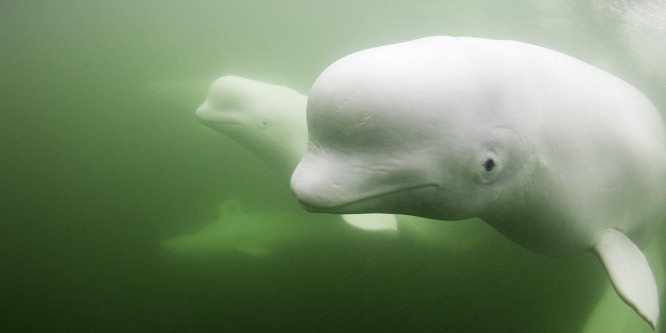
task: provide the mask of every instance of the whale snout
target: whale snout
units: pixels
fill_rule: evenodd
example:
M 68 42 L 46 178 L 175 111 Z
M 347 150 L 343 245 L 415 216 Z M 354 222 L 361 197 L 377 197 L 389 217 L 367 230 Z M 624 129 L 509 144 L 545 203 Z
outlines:
M 335 173 L 330 163 L 319 163 L 310 158 L 307 154 L 293 172 L 290 185 L 293 193 L 305 210 L 312 212 L 330 212 L 349 200 L 344 193 L 350 193 L 344 189 L 348 187 L 343 184 L 350 180 L 343 181 L 339 175 Z
M 433 181 L 428 182 L 418 171 L 404 169 L 402 165 L 383 164 L 376 159 L 370 163 L 362 163 L 358 160 L 349 156 L 340 157 L 323 154 L 306 153 L 301 161 L 292 174 L 291 183 L 291 190 L 305 210 L 312 212 L 344 214 L 385 212 L 394 213 L 400 213 L 405 209 L 400 207 L 411 196 L 415 195 L 415 191 L 437 188 L 438 184 Z
M 195 112 L 196 115 L 198 120 L 204 124 L 209 123 L 214 121 L 216 113 L 208 101 L 206 101 L 198 107 Z
M 198 107 L 195 113 L 199 122 L 218 131 L 222 132 L 231 126 L 244 126 L 248 121 L 247 116 L 240 111 L 237 110 L 227 109 L 217 107 L 208 101 L 205 101 L 202 105 Z

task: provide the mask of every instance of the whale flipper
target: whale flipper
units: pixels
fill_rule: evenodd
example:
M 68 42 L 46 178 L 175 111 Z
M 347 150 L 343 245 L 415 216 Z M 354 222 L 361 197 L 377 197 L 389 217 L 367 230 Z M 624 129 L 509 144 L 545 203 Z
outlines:
M 596 333 L 600 332 L 611 333 L 649 333 L 654 331 L 650 325 L 645 325 L 645 320 L 641 317 L 635 315 L 634 309 L 627 307 L 625 302 L 617 297 L 617 292 L 609 286 L 607 286 L 603 296 L 597 303 L 580 333 Z M 664 297 L 664 292 L 666 285 L 666 281 L 662 257 L 662 253 L 664 249 L 660 241 L 652 241 L 641 250 L 645 255 L 650 263 L 657 282 L 660 298 Z
M 397 221 L 395 216 L 391 214 L 346 214 L 342 216 L 343 220 L 348 224 L 354 227 L 364 230 L 369 230 L 373 231 L 382 230 L 396 232 L 398 231 L 397 226 Z
M 594 248 L 601 260 L 615 289 L 622 299 L 629 305 L 655 329 L 659 314 L 659 297 L 655 279 L 645 256 L 637 246 L 622 232 L 616 229 L 608 229 L 602 233 Z

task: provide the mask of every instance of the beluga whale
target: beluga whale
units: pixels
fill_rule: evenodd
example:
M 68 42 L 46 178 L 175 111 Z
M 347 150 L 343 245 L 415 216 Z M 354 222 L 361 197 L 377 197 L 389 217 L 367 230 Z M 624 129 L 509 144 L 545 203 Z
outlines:
M 593 251 L 599 257 L 618 295 L 655 330 L 659 315 L 659 298 L 654 276 L 640 246 L 644 246 L 666 215 L 666 132 L 663 120 L 653 103 L 634 87 L 613 75 L 570 56 L 542 47 L 515 41 L 465 37 L 436 36 L 359 51 L 336 61 L 321 73 L 311 88 L 307 103 L 308 148 L 291 177 L 291 190 L 307 211 L 339 214 L 372 213 L 404 214 L 443 220 L 459 220 L 477 217 L 521 246 L 544 255 L 563 256 Z
M 287 87 L 268 83 L 234 75 L 225 75 L 216 79 L 211 85 L 206 98 L 196 111 L 197 117 L 202 124 L 232 139 L 261 159 L 287 187 L 292 173 L 306 149 L 308 139 L 305 113 L 307 97 Z M 392 214 L 365 214 L 363 215 L 345 215 L 341 216 L 346 223 L 363 230 L 385 231 L 389 234 L 397 233 L 397 220 Z
M 196 110 L 196 115 L 200 122 L 214 130 L 227 136 L 237 142 L 250 151 L 268 165 L 272 171 L 280 177 L 288 179 L 306 149 L 307 141 L 307 130 L 304 114 L 307 97 L 289 88 L 233 75 L 225 75 L 215 80 L 210 87 L 206 99 Z

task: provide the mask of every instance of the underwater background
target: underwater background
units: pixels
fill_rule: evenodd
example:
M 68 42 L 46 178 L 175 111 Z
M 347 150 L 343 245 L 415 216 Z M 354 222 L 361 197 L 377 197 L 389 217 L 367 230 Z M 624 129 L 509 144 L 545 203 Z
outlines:
M 553 332 L 595 332 L 589 318 L 610 325 L 602 332 L 650 332 L 649 327 L 618 299 L 601 308 L 599 302 L 610 286 L 602 267 L 592 254 L 569 258 L 549 258 L 527 251 L 486 227 L 476 226 L 485 241 L 471 241 L 469 246 L 438 241 L 436 226 L 425 228 L 425 235 L 401 234 L 399 238 L 357 230 L 331 216 L 302 213 L 286 184 L 276 177 L 263 162 L 234 141 L 199 124 L 194 113 L 215 77 L 231 74 L 287 86 L 305 95 L 318 74 L 330 63 L 356 50 L 433 35 L 473 36 L 524 41 L 558 50 L 610 71 L 643 91 L 666 114 L 666 1 L 463 0 L 203 1 L 43 1 L 25 0 L 0 3 L 0 329 L 5 332 Z M 270 254 L 230 249 L 172 253 L 159 245 L 165 240 L 196 231 L 218 219 L 229 201 L 235 216 L 251 216 L 267 223 L 284 220 L 287 231 L 295 218 L 316 228 L 273 246 Z M 653 267 L 662 265 L 660 245 L 666 234 L 663 227 L 646 251 Z M 281 227 L 268 226 L 247 236 L 271 240 Z M 663 293 L 664 276 L 656 273 Z M 666 318 L 662 310 L 661 332 Z

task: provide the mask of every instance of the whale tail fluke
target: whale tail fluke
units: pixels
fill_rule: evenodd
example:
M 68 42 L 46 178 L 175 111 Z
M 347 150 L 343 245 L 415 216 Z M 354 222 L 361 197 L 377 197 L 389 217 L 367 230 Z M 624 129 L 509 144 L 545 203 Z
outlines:
M 605 230 L 595 245 L 594 250 L 600 258 L 618 295 L 644 319 L 649 323 L 654 331 L 659 317 L 659 298 L 656 281 L 645 256 L 637 246 L 621 231 L 614 229 Z

